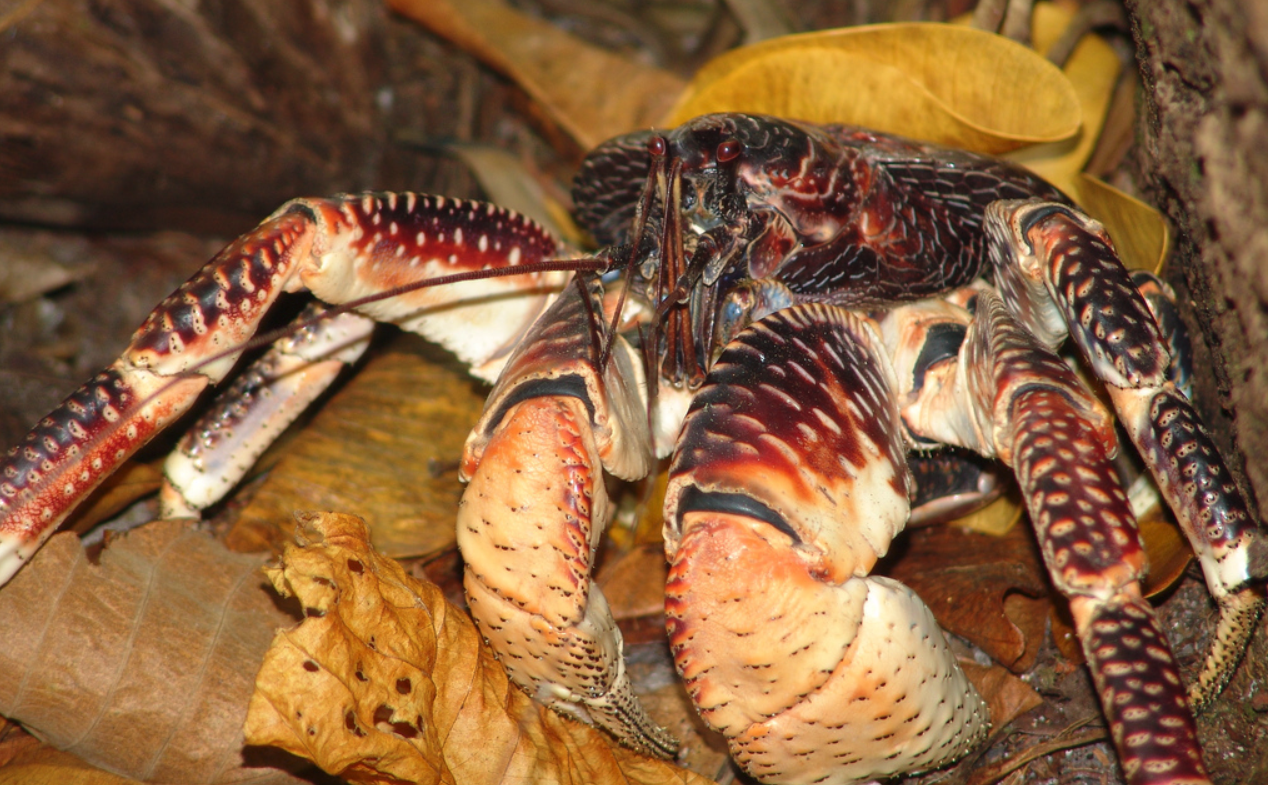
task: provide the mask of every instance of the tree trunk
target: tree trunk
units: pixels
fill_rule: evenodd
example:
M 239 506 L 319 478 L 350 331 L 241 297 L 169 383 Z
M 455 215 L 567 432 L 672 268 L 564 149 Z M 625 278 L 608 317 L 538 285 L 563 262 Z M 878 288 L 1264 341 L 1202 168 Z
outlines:
M 1244 486 L 1262 503 L 1268 499 L 1268 68 L 1268 4 L 1238 0 L 1128 0 L 1144 88 L 1144 108 L 1134 169 L 1146 195 L 1168 215 L 1179 232 L 1169 278 L 1177 289 L 1188 325 L 1197 326 L 1195 382 L 1198 406 Z M 1198 723 L 1207 763 L 1217 783 L 1262 782 L 1268 775 L 1268 753 L 1263 744 L 1263 719 L 1254 712 L 1266 708 L 1261 686 L 1268 677 L 1268 641 L 1262 630 L 1254 637 L 1244 663 L 1220 700 Z
M 1249 461 L 1233 461 L 1259 500 L 1268 499 L 1268 368 L 1268 188 L 1268 4 L 1235 0 L 1133 0 L 1130 4 L 1144 89 L 1145 107 L 1137 162 L 1143 188 L 1179 229 L 1173 277 L 1189 295 L 1183 299 L 1208 346 L 1195 371 L 1208 411 L 1217 400 L 1230 418 L 1221 438 Z M 1204 411 L 1209 423 L 1221 421 L 1218 412 Z

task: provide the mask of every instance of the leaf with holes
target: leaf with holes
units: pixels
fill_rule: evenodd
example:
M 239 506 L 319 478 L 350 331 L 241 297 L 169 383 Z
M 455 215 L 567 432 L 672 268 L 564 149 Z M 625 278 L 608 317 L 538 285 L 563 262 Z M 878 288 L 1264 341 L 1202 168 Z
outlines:
M 599 730 L 566 719 L 537 703 L 510 682 L 466 615 L 445 601 L 438 587 L 411 578 L 400 565 L 370 548 L 365 523 L 351 515 L 312 513 L 300 517 L 302 545 L 288 547 L 279 566 L 267 570 L 279 592 L 297 597 L 308 618 L 297 628 L 280 632 L 265 658 L 247 716 L 246 737 L 251 744 L 278 746 L 354 783 L 507 782 L 697 784 L 707 782 L 697 775 L 624 749 Z

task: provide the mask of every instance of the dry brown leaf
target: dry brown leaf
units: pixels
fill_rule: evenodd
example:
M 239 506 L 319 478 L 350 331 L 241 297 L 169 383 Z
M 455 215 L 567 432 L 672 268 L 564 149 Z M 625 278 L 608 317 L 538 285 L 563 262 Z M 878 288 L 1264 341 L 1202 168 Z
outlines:
M 683 89 L 683 82 L 674 75 L 589 45 L 549 24 L 513 10 L 500 0 L 389 0 L 391 8 L 447 38 L 508 77 L 526 91 L 551 120 L 585 151 L 614 136 L 651 126 L 662 118 Z
M 699 71 L 666 122 L 673 126 L 699 114 L 721 111 L 761 112 L 817 122 L 850 123 L 977 151 L 999 153 L 1027 144 L 1068 139 L 1079 130 L 1080 114 L 1076 93 L 1060 71 L 1033 51 L 995 35 L 951 25 L 912 23 L 849 28 L 780 38 L 730 52 L 712 60 Z
M 972 641 L 998 662 L 1017 673 L 1030 667 L 1042 642 L 1047 611 L 1047 586 L 1033 537 L 1027 526 L 1018 526 L 1002 537 L 990 536 L 952 526 L 932 526 L 909 532 L 902 552 L 885 573 L 911 587 L 926 601 L 943 629 Z M 1008 604 L 1009 596 L 1017 593 L 1037 602 Z
M 132 785 L 140 781 L 113 774 L 91 766 L 73 755 L 37 743 L 32 747 L 21 752 L 0 766 L 0 785 Z
M 643 544 L 617 557 L 603 566 L 596 578 L 606 597 L 614 618 L 618 620 L 664 614 L 664 588 L 668 575 L 664 546 L 660 544 Z
M 993 734 L 997 734 L 1016 717 L 1043 704 L 1043 698 L 1028 684 L 1001 666 L 984 666 L 972 661 L 961 660 L 960 664 L 969 680 L 987 702 L 991 716 Z
M 1053 603 L 1050 615 L 1050 625 L 1053 642 L 1061 655 L 1074 665 L 1081 665 L 1086 661 L 1081 642 L 1078 637 L 1067 603 Z
M 65 524 L 66 528 L 82 533 L 99 523 L 113 517 L 134 502 L 159 490 L 163 479 L 159 462 L 144 463 L 129 461 L 117 472 L 108 477 L 99 488 L 72 513 Z
M 278 609 L 259 572 L 261 557 L 232 554 L 208 536 L 181 523 L 161 521 L 114 540 L 102 554 L 100 567 L 89 562 L 74 533 L 57 534 L 0 594 L 0 713 L 17 720 L 49 743 L 115 773 L 151 781 L 219 783 L 296 782 L 282 770 L 244 764 L 241 726 L 255 671 L 276 627 L 291 620 Z
M 434 359 L 439 355 L 413 336 L 402 336 L 390 350 L 372 359 L 330 400 L 309 426 L 288 445 L 283 456 L 237 520 L 226 542 L 236 550 L 280 549 L 291 537 L 294 510 L 333 509 L 348 511 L 370 520 L 374 544 L 382 551 L 398 558 L 436 553 L 454 544 L 455 511 L 462 492 L 456 470 L 466 436 L 482 410 L 484 393 L 463 371 Z M 432 474 L 429 464 L 449 468 Z
M 297 596 L 308 617 L 299 627 L 279 633 L 266 656 L 248 712 L 246 734 L 250 743 L 276 746 L 316 762 L 323 769 L 358 783 L 618 783 L 705 783 L 700 776 L 626 750 L 598 730 L 563 718 L 538 704 L 511 683 L 465 614 L 446 602 L 436 586 L 412 579 L 397 563 L 376 553 L 368 544 L 365 524 L 355 516 L 317 513 L 301 516 L 301 534 L 307 544 L 287 547 L 280 566 L 268 571 L 280 593 Z

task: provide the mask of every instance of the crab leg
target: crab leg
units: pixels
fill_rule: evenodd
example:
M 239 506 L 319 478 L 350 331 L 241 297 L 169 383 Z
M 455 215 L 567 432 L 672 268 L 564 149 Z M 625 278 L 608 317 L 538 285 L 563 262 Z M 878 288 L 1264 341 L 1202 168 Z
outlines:
M 990 724 L 987 709 L 960 669 L 930 611 L 913 592 L 895 581 L 866 575 L 907 520 L 909 487 L 902 430 L 892 393 L 893 373 L 871 328 L 857 316 L 832 306 L 807 304 L 778 312 L 745 329 L 724 351 L 695 400 L 682 429 L 666 495 L 665 549 L 672 562 L 666 593 L 666 615 L 675 662 L 704 721 L 727 737 L 733 757 L 752 775 L 766 783 L 851 783 L 902 772 L 935 768 L 956 759 L 984 738 Z
M 1199 710 L 1219 693 L 1242 656 L 1264 603 L 1261 585 L 1268 576 L 1268 545 L 1232 476 L 1186 396 L 1169 379 L 1170 356 L 1165 338 L 1150 308 L 1115 253 L 1101 225 L 1067 207 L 1045 203 L 1005 202 L 990 206 L 986 220 L 991 249 L 1009 305 L 1028 324 L 1044 323 L 1050 346 L 1063 340 L 1067 330 L 1097 376 L 1105 383 L 1115 409 L 1197 554 L 1210 590 L 1220 609 L 1220 620 L 1202 671 L 1190 692 L 1194 704 Z
M 368 194 L 327 199 L 303 199 L 289 202 L 251 232 L 231 244 L 156 308 L 135 335 L 120 359 L 72 395 L 0 462 L 0 583 L 12 576 L 78 503 L 156 433 L 189 408 L 205 388 L 226 376 L 269 307 L 281 293 L 308 289 L 326 303 L 343 303 L 412 282 L 458 272 L 512 266 L 553 257 L 561 249 L 545 230 L 523 216 L 492 205 L 411 194 Z M 484 378 L 494 377 L 514 343 L 546 306 L 549 292 L 562 284 L 563 273 L 536 273 L 418 290 L 359 308 L 367 317 L 400 324 L 448 347 Z
M 464 449 L 461 474 L 470 482 L 460 505 L 457 530 L 465 565 L 464 583 L 472 616 L 514 681 L 540 701 L 569 716 L 603 727 L 629 747 L 658 757 L 673 757 L 678 743 L 647 716 L 634 694 L 624 670 L 622 639 L 603 594 L 590 578 L 594 557 L 611 513 L 602 470 L 626 480 L 645 477 L 652 464 L 641 366 L 624 340 L 618 340 L 605 368 L 598 365 L 599 349 L 607 328 L 601 306 L 602 288 L 593 280 L 583 286 L 569 286 L 528 335 L 508 363 Z
M 198 517 L 202 510 L 220 500 L 245 476 L 262 453 L 297 417 L 333 383 L 344 367 L 355 362 L 367 349 L 374 321 L 351 312 L 322 319 L 325 309 L 315 304 L 308 307 L 296 322 L 304 327 L 278 341 L 218 395 L 214 403 L 187 432 L 165 462 L 160 514 L 163 518 Z
M 975 319 L 950 303 L 927 303 L 896 310 L 882 321 L 882 332 L 898 367 L 904 420 L 916 434 L 998 457 L 1015 470 L 1054 585 L 1070 599 L 1072 613 L 1129 784 L 1207 783 L 1185 691 L 1166 642 L 1139 587 L 1145 559 L 1127 497 L 1119 486 L 1112 462 L 1118 448 L 1112 416 L 1056 354 L 1044 347 L 1017 321 L 993 291 L 978 294 Z M 959 354 L 913 373 L 922 363 L 921 355 L 936 324 L 967 324 Z

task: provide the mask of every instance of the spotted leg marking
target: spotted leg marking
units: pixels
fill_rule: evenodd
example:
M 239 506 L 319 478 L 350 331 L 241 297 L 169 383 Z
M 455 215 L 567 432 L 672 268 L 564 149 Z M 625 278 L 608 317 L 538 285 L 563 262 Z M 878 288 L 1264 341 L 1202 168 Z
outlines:
M 544 229 L 520 215 L 488 204 L 412 194 L 370 194 L 289 202 L 251 232 L 231 244 L 154 309 L 119 360 L 72 395 L 0 461 L 0 583 L 12 576 L 83 498 L 156 433 L 190 407 L 204 389 L 226 376 L 263 316 L 281 293 L 308 289 L 325 302 L 337 304 L 386 291 L 406 283 L 459 272 L 517 265 L 553 257 L 563 250 Z M 450 348 L 482 378 L 494 378 L 518 340 L 545 307 L 566 276 L 560 273 L 535 273 L 420 290 L 364 306 L 360 311 L 373 319 L 398 323 Z
M 725 349 L 691 406 L 672 465 L 666 497 L 665 549 L 672 562 L 666 593 L 666 616 L 675 663 L 703 720 L 726 736 L 733 756 L 747 772 L 766 783 L 852 783 L 902 772 L 935 768 L 958 758 L 983 739 L 990 725 L 987 709 L 958 666 L 927 606 L 908 588 L 888 579 L 866 575 L 907 520 L 909 488 L 902 431 L 892 395 L 893 374 L 871 329 L 859 317 L 832 306 L 807 305 L 781 311 L 748 327 Z
M 1070 599 L 1073 616 L 1127 780 L 1133 785 L 1192 784 L 1207 782 L 1186 693 L 1165 640 L 1139 587 L 1145 559 L 1133 516 L 1112 464 L 1118 448 L 1112 416 L 1063 361 L 1021 326 L 993 291 L 977 294 L 975 318 L 949 303 L 926 303 L 893 311 L 882 323 L 882 333 L 896 360 L 905 423 L 921 437 L 934 438 L 996 456 L 1015 470 L 1053 584 Z M 940 321 L 932 314 L 940 309 L 946 324 L 967 325 L 959 352 L 918 375 L 911 372 L 921 355 L 920 346 Z M 923 430 L 926 424 L 937 424 L 937 433 Z
M 1170 378 L 1176 374 L 1166 338 L 1136 283 L 1121 264 L 1102 226 L 1069 207 L 1035 202 L 1002 202 L 989 207 L 986 220 L 991 253 L 1010 307 L 1029 325 L 1035 312 L 1047 312 L 1049 346 L 1061 342 L 1067 330 L 1097 376 L 1104 382 L 1121 420 L 1198 556 L 1209 588 L 1220 609 L 1220 621 L 1205 662 L 1190 694 L 1199 709 L 1219 694 L 1241 658 L 1264 605 L 1263 584 L 1268 578 L 1268 543 L 1234 479 L 1187 398 Z
M 461 472 L 469 482 L 458 511 L 458 542 L 465 561 L 464 582 L 472 614 L 481 632 L 517 684 L 553 709 L 608 730 L 621 742 L 648 755 L 672 758 L 678 742 L 646 716 L 624 671 L 622 638 L 602 593 L 590 577 L 595 555 L 612 511 L 603 480 L 604 469 L 623 479 L 638 479 L 650 471 L 651 458 L 641 374 L 630 347 L 619 340 L 606 368 L 597 368 L 598 344 L 606 328 L 601 306 L 602 288 L 595 281 L 586 286 L 587 303 L 572 285 L 531 331 L 507 365 L 466 445 Z

